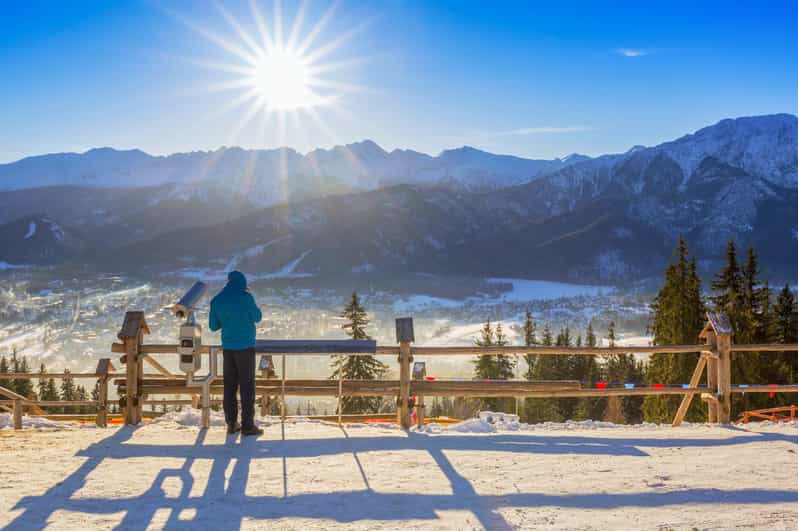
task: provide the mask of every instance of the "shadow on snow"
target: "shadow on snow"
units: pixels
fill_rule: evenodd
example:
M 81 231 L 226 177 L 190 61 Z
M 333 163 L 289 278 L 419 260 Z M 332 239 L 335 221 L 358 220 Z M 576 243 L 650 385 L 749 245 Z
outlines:
M 200 431 L 193 445 L 161 446 L 128 442 L 137 428 L 123 427 L 110 436 L 77 453 L 87 459 L 76 471 L 42 495 L 23 498 L 15 508 L 24 510 L 6 529 L 39 529 L 44 527 L 56 510 L 98 514 L 125 513 L 120 529 L 146 529 L 159 509 L 171 509 L 165 527 L 171 529 L 194 527 L 204 522 L 221 521 L 227 527 L 239 527 L 245 519 L 312 518 L 349 522 L 372 520 L 438 519 L 436 511 L 453 510 L 470 511 L 488 529 L 511 529 L 499 512 L 499 508 L 551 506 L 584 508 L 654 507 L 683 504 L 765 504 L 798 502 L 798 491 L 763 489 L 720 490 L 716 489 L 686 489 L 670 491 L 611 494 L 602 493 L 559 495 L 526 492 L 498 495 L 479 495 L 446 457 L 445 451 L 502 452 L 555 455 L 606 455 L 636 457 L 648 457 L 643 448 L 730 446 L 771 441 L 798 443 L 798 436 L 752 432 L 721 439 L 675 439 L 609 438 L 574 436 L 538 436 L 531 434 L 494 434 L 486 436 L 434 435 L 398 432 L 396 436 L 352 437 L 342 428 L 343 436 L 338 438 L 285 440 L 284 431 L 281 440 L 228 439 L 223 445 L 204 445 L 206 431 Z M 428 452 L 451 485 L 452 494 L 381 493 L 372 490 L 358 452 L 407 451 Z M 83 487 L 89 474 L 106 458 L 124 459 L 137 457 L 186 459 L 182 467 L 162 469 L 146 492 L 140 496 L 121 498 L 72 498 Z M 358 490 L 288 495 L 287 459 L 336 455 L 352 453 L 366 488 Z M 251 460 L 266 457 L 283 459 L 283 496 L 249 496 L 246 492 Z M 213 459 L 205 491 L 198 497 L 189 496 L 195 481 L 189 470 L 196 459 Z M 162 487 L 167 478 L 178 478 L 182 484 L 179 496 L 167 498 Z M 185 509 L 196 511 L 191 521 L 179 520 L 180 512 Z M 235 464 L 227 482 L 224 474 L 234 458 Z

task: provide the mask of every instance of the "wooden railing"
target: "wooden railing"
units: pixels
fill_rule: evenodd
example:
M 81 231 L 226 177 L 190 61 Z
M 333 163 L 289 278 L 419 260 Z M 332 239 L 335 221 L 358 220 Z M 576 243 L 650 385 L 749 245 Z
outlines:
M 338 419 L 342 417 L 341 398 L 349 396 L 384 396 L 397 398 L 397 423 L 406 428 L 410 426 L 411 409 L 415 408 L 419 424 L 424 422 L 424 396 L 477 397 L 606 397 L 676 395 L 683 397 L 673 421 L 675 427 L 681 423 L 696 394 L 707 403 L 709 423 L 729 423 L 731 419 L 731 393 L 798 393 L 798 385 L 731 385 L 731 352 L 798 351 L 798 344 L 733 345 L 727 318 L 718 314 L 708 314 L 708 322 L 701 334 L 704 343 L 692 345 L 599 347 L 595 348 L 541 347 L 431 347 L 415 346 L 412 318 L 397 319 L 397 346 L 374 345 L 371 352 L 378 355 L 396 355 L 399 365 L 399 378 L 395 380 L 336 380 L 288 379 L 285 370 L 285 357 L 326 354 L 333 355 L 363 355 L 363 352 L 342 352 L 341 342 L 301 341 L 267 342 L 272 346 L 261 349 L 270 353 L 280 348 L 290 351 L 282 354 L 282 371 L 279 379 L 263 377 L 256 378 L 256 395 L 260 398 L 263 415 L 272 398 L 279 397 L 283 419 L 286 413 L 285 396 L 329 396 L 338 398 Z M 687 387 L 662 387 L 586 388 L 578 381 L 459 380 L 430 380 L 412 378 L 411 365 L 415 357 L 493 355 L 571 355 L 602 356 L 627 353 L 699 353 L 699 359 Z M 101 400 L 81 402 L 73 405 L 97 405 L 97 425 L 106 425 L 107 385 L 110 378 L 124 397 L 125 423 L 138 424 L 142 418 L 142 407 L 145 403 L 197 405 L 198 387 L 187 385 L 186 376 L 175 374 L 154 359 L 155 355 L 177 355 L 177 344 L 143 344 L 143 336 L 149 332 L 142 312 L 127 312 L 118 343 L 111 345 L 111 352 L 124 354 L 119 360 L 127 367 L 124 374 L 109 374 L 110 362 L 103 359 L 95 374 L 25 375 L 0 375 L 0 380 L 11 378 L 97 378 L 100 382 Z M 31 401 L 0 388 L 0 394 L 11 400 L 0 401 L 0 406 L 12 404 L 15 420 L 24 406 L 69 405 L 73 403 Z M 222 381 L 211 383 L 210 391 L 218 396 L 223 390 Z M 153 366 L 158 374 L 144 374 L 143 363 Z M 173 397 L 166 401 L 148 399 L 158 395 Z M 177 399 L 179 395 L 194 396 L 193 400 Z M 200 352 L 209 353 L 213 346 L 204 346 Z M 706 385 L 701 383 L 706 372 Z M 214 399 L 207 407 L 219 402 Z
M 107 427 L 108 385 L 109 379 L 115 376 L 110 359 L 105 358 L 100 360 L 94 373 L 12 373 L 0 374 L 0 383 L 6 380 L 63 379 L 97 379 L 99 392 L 97 400 L 66 401 L 62 400 L 36 400 L 20 395 L 0 384 L 0 408 L 12 411 L 13 429 L 22 429 L 23 410 L 28 408 L 31 412 L 41 415 L 47 415 L 41 407 L 96 407 L 96 425 L 102 427 Z M 74 417 L 83 417 L 86 415 L 74 415 Z M 71 415 L 61 415 L 62 419 Z

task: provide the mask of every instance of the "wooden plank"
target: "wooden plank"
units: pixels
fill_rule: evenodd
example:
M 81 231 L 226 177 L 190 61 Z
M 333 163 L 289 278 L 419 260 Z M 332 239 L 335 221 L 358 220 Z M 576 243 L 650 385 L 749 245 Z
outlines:
M 19 399 L 13 399 L 13 410 L 12 414 L 13 418 L 13 429 L 18 430 L 22 429 L 23 425 L 23 401 Z
M 525 354 L 548 355 L 580 355 L 603 356 L 613 354 L 636 353 L 697 353 L 706 349 L 706 345 L 672 345 L 668 346 L 633 346 L 589 348 L 577 347 L 533 347 L 513 346 L 495 347 L 412 347 L 413 356 L 445 356 L 468 355 L 521 355 Z
M 0 373 L 0 380 L 21 380 L 50 379 L 96 379 L 99 375 L 95 373 L 15 373 Z
M 591 348 L 583 347 L 543 347 L 539 346 L 531 347 L 522 346 L 486 347 L 412 347 L 413 356 L 502 355 L 521 355 L 525 354 L 548 355 L 581 355 L 604 356 L 611 354 L 638 353 L 696 353 L 706 349 L 706 345 L 672 345 L 648 346 L 628 346 Z M 269 346 L 275 353 L 293 356 L 328 354 L 343 355 L 361 355 L 365 354 L 388 355 L 399 355 L 399 347 L 391 346 L 375 346 L 373 351 L 363 352 L 350 352 L 354 347 L 350 344 L 339 347 L 333 347 L 321 353 L 322 348 L 308 345 L 313 351 L 288 350 L 288 347 Z M 144 354 L 177 354 L 177 344 L 142 344 L 140 352 Z M 119 343 L 113 343 L 111 349 L 115 353 L 124 353 L 124 345 Z M 218 345 L 204 345 L 200 348 L 202 353 L 208 353 L 211 348 L 218 348 Z M 341 352 L 332 352 L 333 348 L 338 348 Z M 350 342 L 355 340 L 339 340 L 343 342 Z M 301 340 L 302 343 L 308 343 L 308 340 Z
M 410 416 L 409 403 L 411 379 L 410 380 L 411 372 L 410 365 L 412 361 L 411 349 L 411 345 L 409 341 L 401 341 L 400 346 L 399 363 L 400 367 L 399 376 L 399 398 L 397 404 L 397 419 L 400 426 L 404 429 L 410 429 Z
M 143 357 L 144 361 L 148 363 L 152 367 L 160 373 L 170 379 L 178 379 L 178 376 L 172 373 L 153 358 L 149 355 L 144 354 Z
M 727 314 L 720 312 L 707 312 L 707 317 L 710 325 L 717 336 L 730 335 L 733 333 L 731 322 Z
M 149 334 L 149 329 L 143 311 L 129 311 L 125 313 L 122 327 L 116 336 L 121 340 L 137 338 L 142 334 Z
M 139 399 L 138 346 L 138 338 L 125 338 L 126 354 L 126 370 L 127 376 L 125 389 L 126 393 L 125 410 L 125 425 L 136 425 L 140 423 L 137 405 Z
M 99 391 L 97 408 L 96 425 L 99 427 L 107 427 L 107 408 L 108 386 L 108 376 L 103 376 L 98 381 L 99 387 Z
M 720 399 L 718 406 L 718 423 L 727 424 L 731 422 L 731 337 L 728 335 L 717 335 L 717 342 L 719 357 L 717 364 L 718 369 L 717 384 L 717 388 Z
M 707 365 L 706 369 L 707 379 L 707 388 L 713 394 L 717 393 L 717 379 L 718 373 L 719 353 L 718 355 L 707 358 Z M 707 345 L 707 349 L 717 354 L 717 336 L 708 321 L 708 323 L 702 336 L 705 340 Z M 706 401 L 707 405 L 707 419 L 709 423 L 717 423 L 718 413 L 718 405 L 717 401 Z
M 399 343 L 406 342 L 411 343 L 415 342 L 413 319 L 410 317 L 405 317 L 395 319 L 396 335 L 396 342 Z
M 731 352 L 794 352 L 798 351 L 798 343 L 794 344 L 735 344 L 731 345 Z
M 694 394 L 686 394 L 683 398 L 677 411 L 671 426 L 676 427 L 680 426 L 692 402 Z M 689 386 L 692 389 L 696 389 L 699 383 L 705 367 L 707 363 L 707 358 L 702 355 L 699 359 L 690 381 Z

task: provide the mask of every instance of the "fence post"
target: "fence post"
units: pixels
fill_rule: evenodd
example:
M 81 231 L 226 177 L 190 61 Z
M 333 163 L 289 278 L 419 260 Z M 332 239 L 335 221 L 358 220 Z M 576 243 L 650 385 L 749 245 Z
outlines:
M 17 398 L 13 400 L 13 429 L 18 430 L 22 429 L 23 425 L 22 416 L 23 418 L 23 407 L 22 400 Z
M 718 358 L 712 357 L 707 358 L 707 382 L 708 392 L 717 397 L 718 389 Z M 718 404 L 716 400 L 707 400 L 708 412 L 708 422 L 713 424 L 718 422 Z M 705 338 L 708 350 L 714 353 L 718 353 L 717 346 L 717 337 L 713 330 L 706 333 Z
M 729 423 L 731 419 L 731 337 L 733 332 L 730 320 L 726 314 L 718 312 L 707 312 L 708 321 L 699 337 L 706 339 L 708 345 L 714 346 L 717 353 L 718 359 L 710 358 L 708 365 L 708 386 L 711 393 L 711 398 L 708 402 L 709 408 L 709 422 Z
M 109 370 L 114 370 L 109 358 L 99 360 L 95 373 L 99 376 L 98 381 L 99 389 L 97 409 L 96 424 L 99 427 L 107 427 L 107 408 L 108 386 L 108 376 Z
M 409 406 L 410 390 L 410 378 L 411 374 L 410 365 L 412 361 L 411 344 L 414 340 L 413 320 L 409 317 L 396 319 L 396 337 L 399 344 L 399 393 L 399 398 L 397 402 L 397 421 L 403 429 L 409 429 L 411 422 Z
M 150 333 L 142 311 L 128 311 L 125 315 L 122 328 L 118 334 L 118 338 L 123 341 L 125 349 L 124 363 L 126 364 L 126 386 L 125 425 L 138 425 L 141 421 L 142 415 L 141 384 L 143 376 L 143 355 L 140 355 L 141 345 L 143 341 L 143 335 Z
M 717 339 L 719 357 L 718 362 L 718 374 L 717 378 L 719 398 L 718 409 L 718 422 L 724 424 L 730 423 L 731 419 L 731 334 L 718 334 Z

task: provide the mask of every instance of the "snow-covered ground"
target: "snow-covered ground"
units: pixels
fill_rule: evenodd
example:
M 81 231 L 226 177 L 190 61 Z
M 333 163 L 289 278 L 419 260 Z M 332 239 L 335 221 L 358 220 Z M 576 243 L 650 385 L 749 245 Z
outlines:
M 310 529 L 352 528 L 369 529 L 467 529 L 556 528 L 581 529 L 736 528 L 795 529 L 798 524 L 798 484 L 795 479 L 798 425 L 731 427 L 688 426 L 676 429 L 656 426 L 625 427 L 592 422 L 527 426 L 513 422 L 494 427 L 476 419 L 447 429 L 437 426 L 407 433 L 389 425 L 349 425 L 343 428 L 319 421 L 263 422 L 266 433 L 259 439 L 228 437 L 218 423 L 206 432 L 196 429 L 196 414 L 184 412 L 136 429 L 121 428 L 95 429 L 45 425 L 40 429 L 0 430 L 0 454 L 4 456 L 0 496 L 0 526 L 9 529 L 144 529 L 177 528 L 222 529 L 249 528 Z

